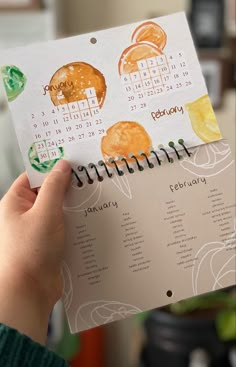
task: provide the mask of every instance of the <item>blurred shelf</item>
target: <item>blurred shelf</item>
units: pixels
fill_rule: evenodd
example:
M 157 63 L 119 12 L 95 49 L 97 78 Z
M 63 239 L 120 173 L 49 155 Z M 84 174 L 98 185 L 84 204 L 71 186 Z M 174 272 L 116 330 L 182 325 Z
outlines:
M 221 58 L 227 58 L 231 57 L 231 52 L 229 48 L 227 47 L 223 47 L 221 48 L 202 48 L 198 49 L 199 55 L 204 57 L 205 56 L 209 56 Z
M 19 11 L 23 11 L 33 9 L 39 9 L 41 6 L 41 0 L 0 0 L 0 11 L 12 11 L 16 10 Z
M 51 39 L 55 39 L 56 35 L 55 16 L 53 10 L 35 10 L 33 11 L 25 11 L 17 12 L 12 11 L 6 12 L 0 12 L 0 48 L 6 48 L 22 46 L 28 44 L 35 42 L 45 41 Z

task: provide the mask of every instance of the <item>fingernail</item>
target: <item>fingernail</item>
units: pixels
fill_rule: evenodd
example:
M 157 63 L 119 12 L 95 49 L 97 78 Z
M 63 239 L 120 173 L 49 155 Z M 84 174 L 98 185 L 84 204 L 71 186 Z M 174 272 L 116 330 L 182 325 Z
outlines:
M 53 168 L 53 170 L 59 171 L 63 173 L 66 173 L 71 172 L 71 167 L 69 163 L 65 160 L 61 160 L 57 161 L 57 162 Z

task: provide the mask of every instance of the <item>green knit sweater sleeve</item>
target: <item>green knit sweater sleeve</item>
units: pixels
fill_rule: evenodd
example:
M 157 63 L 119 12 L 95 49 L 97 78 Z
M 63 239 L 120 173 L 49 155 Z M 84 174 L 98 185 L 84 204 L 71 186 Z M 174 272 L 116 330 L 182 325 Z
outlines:
M 62 359 L 41 345 L 35 342 L 26 336 L 19 333 L 19 332 L 4 325 L 0 324 L 0 367 L 68 367 L 68 364 Z

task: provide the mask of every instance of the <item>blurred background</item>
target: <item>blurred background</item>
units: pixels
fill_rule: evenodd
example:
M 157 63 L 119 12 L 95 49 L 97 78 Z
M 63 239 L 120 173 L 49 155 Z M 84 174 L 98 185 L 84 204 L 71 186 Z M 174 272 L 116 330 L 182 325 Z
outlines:
M 236 0 L 146 0 L 142 2 L 133 0 L 0 0 L 0 58 L 2 49 L 29 44 L 29 43 L 70 36 L 164 15 L 179 11 L 186 11 L 209 92 L 223 136 L 229 140 L 233 154 L 235 155 L 235 131 L 236 41 Z M 233 288 L 200 297 L 109 325 L 71 336 L 69 332 L 61 302 L 57 304 L 51 318 L 48 335 L 48 346 L 70 362 L 70 367 L 236 367 L 236 296 L 234 286 Z M 0 84 L 0 199 L 11 183 L 24 169 L 2 85 Z

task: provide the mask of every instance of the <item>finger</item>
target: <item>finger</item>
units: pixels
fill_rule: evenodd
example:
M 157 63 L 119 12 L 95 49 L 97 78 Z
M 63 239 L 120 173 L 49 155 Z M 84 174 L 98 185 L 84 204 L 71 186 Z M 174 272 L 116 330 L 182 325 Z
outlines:
M 6 195 L 6 198 L 11 200 L 11 198 L 14 198 L 14 202 L 16 199 L 16 201 L 20 199 L 35 199 L 36 195 L 36 189 L 31 189 L 30 186 L 29 180 L 27 174 L 24 172 L 17 178 L 11 186 Z
M 38 210 L 45 215 L 49 214 L 53 211 L 54 213 L 61 210 L 62 208 L 65 194 L 69 186 L 71 179 L 71 166 L 67 161 L 63 160 L 59 160 L 46 178 L 39 192 L 35 203 L 34 208 Z
M 26 172 L 24 172 L 17 178 L 11 186 L 8 192 L 14 191 L 14 192 L 20 188 L 25 188 L 31 190 L 30 187 L 29 181 L 27 176 Z

